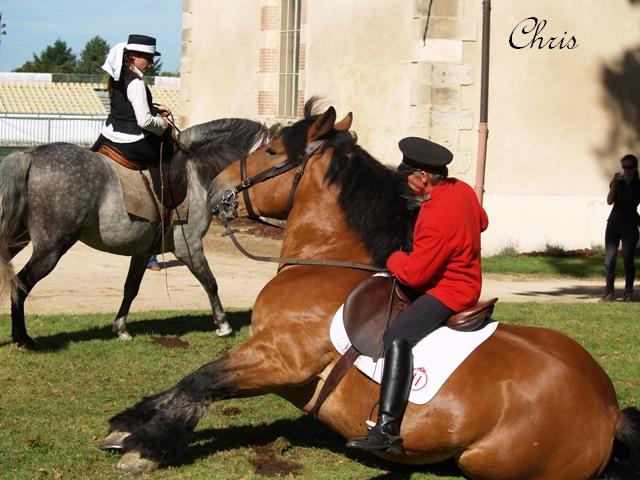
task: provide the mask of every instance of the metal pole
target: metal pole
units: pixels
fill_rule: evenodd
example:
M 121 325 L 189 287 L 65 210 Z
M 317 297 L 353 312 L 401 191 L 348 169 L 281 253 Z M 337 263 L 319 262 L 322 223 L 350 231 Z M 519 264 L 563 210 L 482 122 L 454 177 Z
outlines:
M 483 11 L 481 65 L 481 92 L 480 117 L 477 161 L 475 191 L 479 201 L 482 205 L 483 200 L 485 175 L 486 155 L 488 132 L 488 96 L 489 74 L 489 55 L 490 33 L 490 16 L 491 4 L 490 0 L 483 0 Z

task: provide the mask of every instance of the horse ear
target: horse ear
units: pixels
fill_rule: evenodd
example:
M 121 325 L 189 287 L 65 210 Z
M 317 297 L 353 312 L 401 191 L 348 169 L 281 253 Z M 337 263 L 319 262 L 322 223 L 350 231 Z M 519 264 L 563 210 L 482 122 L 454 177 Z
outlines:
M 334 125 L 334 129 L 338 131 L 348 131 L 350 128 L 353 120 L 353 116 L 352 112 L 350 112 L 339 122 L 338 122 Z
M 307 136 L 308 137 L 307 141 L 309 142 L 313 141 L 322 137 L 331 131 L 334 127 L 336 117 L 336 113 L 334 107 L 329 107 L 326 112 L 319 116 L 309 128 Z

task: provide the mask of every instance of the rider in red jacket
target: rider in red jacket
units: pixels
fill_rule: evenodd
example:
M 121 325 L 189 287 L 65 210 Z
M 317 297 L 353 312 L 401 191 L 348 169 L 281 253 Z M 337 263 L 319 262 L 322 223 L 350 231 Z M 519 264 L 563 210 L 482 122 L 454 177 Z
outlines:
M 412 253 L 396 252 L 388 258 L 387 267 L 400 282 L 421 292 L 430 294 L 437 298 L 453 311 L 460 311 L 474 305 L 478 300 L 481 289 L 480 244 L 480 232 L 487 228 L 488 219 L 472 188 L 462 181 L 452 178 L 430 187 L 429 200 L 423 202 L 415 227 Z M 427 173 L 423 171 L 413 174 L 428 177 Z
M 349 440 L 347 446 L 364 450 L 401 453 L 400 423 L 409 394 L 412 380 L 412 347 L 453 314 L 472 306 L 478 301 L 481 289 L 481 259 L 480 234 L 488 227 L 488 217 L 471 187 L 462 181 L 448 177 L 447 165 L 453 158 L 452 152 L 442 146 L 423 138 L 409 137 L 400 141 L 399 146 L 404 158 L 397 170 L 405 173 L 408 184 L 413 193 L 424 199 L 415 226 L 412 252 L 394 252 L 387 261 L 387 267 L 399 281 L 422 293 L 396 320 L 386 331 L 384 337 L 385 358 L 377 423 L 366 436 Z

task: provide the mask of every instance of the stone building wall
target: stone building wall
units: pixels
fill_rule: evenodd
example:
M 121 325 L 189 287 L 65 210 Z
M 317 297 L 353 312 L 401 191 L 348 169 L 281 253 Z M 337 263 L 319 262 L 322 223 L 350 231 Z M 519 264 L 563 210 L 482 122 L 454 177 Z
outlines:
M 608 183 L 622 153 L 640 153 L 640 60 L 637 26 L 640 19 L 640 3 L 635 0 L 582 0 L 578 9 L 575 3 L 552 0 L 493 0 L 491 16 L 489 95 L 489 131 L 484 200 L 492 222 L 482 241 L 487 254 L 511 245 L 521 250 L 541 249 L 548 243 L 575 249 L 601 243 L 608 210 L 605 200 Z M 361 144 L 380 161 L 392 165 L 399 163 L 398 139 L 411 135 L 423 136 L 448 146 L 455 154 L 450 172 L 474 186 L 476 178 L 480 92 L 482 0 L 302 0 L 302 14 L 298 114 L 305 98 L 320 96 L 342 116 L 354 112 L 353 127 Z M 277 118 L 280 0 L 184 0 L 182 82 L 185 126 L 224 116 L 250 117 L 267 122 L 292 120 Z M 537 31 L 521 32 L 528 18 L 535 18 Z M 513 34 L 523 46 L 510 45 Z M 423 41 L 427 18 L 430 25 Z
M 471 168 L 475 155 L 475 142 L 464 133 L 470 132 L 474 125 L 474 112 L 477 105 L 463 102 L 463 89 L 474 86 L 479 72 L 473 62 L 465 61 L 464 51 L 478 42 L 480 38 L 481 19 L 477 17 L 477 11 L 469 9 L 464 0 L 437 1 L 423 0 L 413 0 L 413 35 L 411 53 L 411 74 L 410 97 L 411 115 L 415 125 L 420 126 L 423 134 L 432 140 L 445 146 L 454 152 L 455 161 L 451 169 L 452 173 L 471 181 Z

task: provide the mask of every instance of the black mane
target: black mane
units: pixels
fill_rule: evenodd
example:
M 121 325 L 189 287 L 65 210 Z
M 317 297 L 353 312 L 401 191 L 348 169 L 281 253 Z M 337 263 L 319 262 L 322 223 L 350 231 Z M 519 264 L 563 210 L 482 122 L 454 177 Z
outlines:
M 340 190 L 338 202 L 344 213 L 348 224 L 358 235 L 369 251 L 376 266 L 383 267 L 391 253 L 405 246 L 415 218 L 409 207 L 410 192 L 402 174 L 380 163 L 358 144 L 355 136 L 348 132 L 333 131 L 325 139 L 324 148 L 334 148 L 333 157 L 325 176 L 326 183 L 337 185 Z M 311 115 L 315 98 L 305 104 L 305 118 L 282 131 L 283 138 L 288 157 L 297 158 L 304 152 L 307 130 L 317 116 Z

